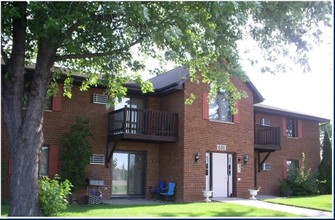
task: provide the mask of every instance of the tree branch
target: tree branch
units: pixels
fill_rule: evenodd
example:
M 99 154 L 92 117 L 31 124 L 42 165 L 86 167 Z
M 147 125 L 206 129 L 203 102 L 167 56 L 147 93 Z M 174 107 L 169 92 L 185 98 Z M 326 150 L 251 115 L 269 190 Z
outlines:
M 72 34 L 83 22 L 77 21 L 77 22 L 73 24 L 73 25 L 69 27 L 65 34 L 67 36 Z
M 98 53 L 92 53 L 74 54 L 64 55 L 56 56 L 56 61 L 63 61 L 69 59 L 77 59 L 90 58 L 101 57 L 111 55 L 118 53 L 126 49 L 128 49 L 139 43 L 141 43 L 144 39 L 145 38 L 141 37 L 140 38 L 128 45 L 118 49 L 110 51 Z
M 78 54 L 73 54 L 58 56 L 56 57 L 56 61 L 61 61 L 69 59 L 79 59 L 88 58 L 101 57 L 105 56 L 110 55 L 114 52 L 112 50 L 111 52 L 99 53 L 94 53 Z
M 62 41 L 63 43 L 67 39 L 71 40 L 71 37 L 70 37 L 73 32 L 77 30 L 79 26 L 85 24 L 85 21 L 79 20 L 78 20 L 68 28 L 65 32 L 64 37 L 59 41 L 60 45 Z M 112 21 L 115 17 L 115 15 L 111 15 L 107 16 L 110 18 L 106 19 L 108 17 L 104 15 L 92 15 L 92 18 L 93 16 L 95 22 L 93 23 L 104 21 Z M 117 29 L 118 28 L 113 28 L 112 31 Z

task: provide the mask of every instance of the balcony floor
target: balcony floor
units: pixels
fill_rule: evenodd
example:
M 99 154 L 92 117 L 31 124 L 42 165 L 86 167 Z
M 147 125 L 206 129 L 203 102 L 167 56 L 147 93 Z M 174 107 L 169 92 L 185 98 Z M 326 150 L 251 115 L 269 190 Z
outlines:
M 126 140 L 133 141 L 152 142 L 176 142 L 178 141 L 178 137 L 172 136 L 165 136 L 150 134 L 141 134 L 133 133 L 135 134 L 129 133 L 121 133 L 119 134 L 112 134 L 108 135 L 108 139 L 109 141 L 116 140 Z
M 272 152 L 277 150 L 281 150 L 281 146 L 275 145 L 270 145 L 272 144 L 267 145 L 255 144 L 254 147 L 255 150 L 261 152 Z

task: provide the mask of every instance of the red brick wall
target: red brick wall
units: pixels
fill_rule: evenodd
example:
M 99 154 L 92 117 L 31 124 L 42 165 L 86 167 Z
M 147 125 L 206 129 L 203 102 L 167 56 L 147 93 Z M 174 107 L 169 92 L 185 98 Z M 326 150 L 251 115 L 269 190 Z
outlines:
M 270 154 L 269 158 L 264 162 L 271 163 L 271 171 L 263 171 L 257 172 L 256 176 L 257 180 L 257 185 L 262 187 L 260 193 L 262 194 L 275 195 L 279 195 L 279 180 L 283 178 L 284 160 L 291 159 L 298 160 L 302 160 L 302 152 L 306 153 L 305 154 L 305 166 L 314 170 L 317 169 L 320 162 L 320 152 L 319 131 L 319 127 L 317 122 L 303 120 L 302 122 L 303 138 L 283 137 L 281 128 L 281 150 L 278 150 Z M 282 127 L 282 116 L 278 116 L 269 114 L 259 113 L 255 113 L 255 119 L 256 123 L 259 123 L 260 119 L 263 118 L 269 119 L 271 123 L 271 126 L 278 126 Z M 262 161 L 266 154 L 260 154 L 260 158 Z M 255 152 L 255 158 L 257 155 Z
M 93 88 L 86 92 L 80 92 L 78 86 L 74 86 L 71 99 L 64 97 L 61 100 L 61 109 L 59 112 L 53 111 L 44 111 L 44 123 L 43 127 L 45 144 L 50 145 L 56 145 L 60 147 L 61 140 L 64 134 L 69 131 L 70 127 L 76 121 L 76 116 L 81 116 L 89 118 L 93 125 L 93 129 L 94 137 L 91 142 L 93 146 L 93 153 L 100 154 L 105 154 L 106 149 L 107 133 L 108 110 L 106 110 L 105 105 L 95 104 L 92 103 L 92 94 L 97 93 L 102 94 L 103 90 L 97 88 Z M 89 165 L 87 174 L 93 169 L 97 171 L 101 177 L 105 180 L 106 186 L 108 189 L 110 186 L 110 170 L 100 165 Z M 2 161 L 7 161 L 8 153 L 8 139 L 6 133 L 5 123 L 2 119 L 2 128 L 1 135 Z M 9 191 L 8 184 L 8 178 L 5 178 L 5 182 L 2 188 L 2 196 L 8 198 Z M 86 195 L 86 188 L 79 193 L 78 193 L 73 196 L 82 199 L 82 195 Z
M 253 161 L 254 150 L 253 139 L 253 101 L 252 94 L 247 85 L 236 79 L 232 79 L 235 85 L 248 93 L 248 98 L 242 99 L 240 102 L 239 115 L 240 113 L 240 123 L 226 123 L 209 121 L 202 118 L 203 105 L 202 94 L 208 91 L 208 84 L 200 84 L 185 82 L 185 94 L 195 93 L 196 99 L 192 105 L 185 105 L 184 152 L 184 188 L 183 197 L 184 201 L 190 201 L 203 200 L 202 190 L 205 190 L 205 156 L 206 152 L 222 152 L 217 150 L 217 144 L 225 144 L 227 147 L 227 153 L 236 153 L 236 159 L 245 155 L 250 155 L 250 161 Z M 249 162 L 246 166 L 243 163 L 236 161 L 236 163 L 241 163 L 242 167 L 241 173 L 236 173 L 236 192 L 236 196 L 241 197 L 249 197 L 248 189 L 253 186 L 253 164 Z M 202 155 L 198 162 L 194 162 L 194 156 L 197 151 Z M 238 177 L 241 181 L 237 181 Z
M 161 144 L 157 143 L 131 142 L 122 141 L 118 143 L 116 151 L 137 151 L 146 152 L 146 171 L 145 175 L 146 187 L 146 198 L 150 197 L 149 186 L 157 186 L 159 179 L 176 182 L 176 201 L 199 201 L 204 199 L 202 192 L 205 188 L 205 158 L 206 152 L 223 152 L 216 149 L 217 144 L 223 144 L 227 146 L 227 153 L 235 154 L 235 164 L 242 163 L 242 169 L 240 173 L 236 173 L 235 167 L 236 196 L 246 198 L 250 197 L 248 189 L 254 187 L 254 159 L 259 156 L 254 150 L 254 117 L 257 123 L 263 116 L 259 114 L 253 115 L 253 99 L 252 94 L 246 84 L 234 78 L 233 81 L 236 86 L 248 93 L 248 98 L 240 99 L 239 110 L 239 123 L 229 123 L 215 122 L 203 119 L 203 94 L 208 92 L 207 84 L 186 82 L 184 91 L 178 91 L 160 98 L 156 97 L 147 97 L 147 108 L 178 113 L 179 142 Z M 92 139 L 93 153 L 100 154 L 105 154 L 107 142 L 108 112 L 104 105 L 92 104 L 92 93 L 102 93 L 101 89 L 93 88 L 86 92 L 80 92 L 78 86 L 73 86 L 73 97 L 69 99 L 62 96 L 60 112 L 45 111 L 44 132 L 45 144 L 60 146 L 60 141 L 64 133 L 68 132 L 70 125 L 74 123 L 76 116 L 83 116 L 89 118 L 93 124 L 94 139 Z M 261 194 L 278 195 L 278 182 L 283 173 L 283 159 L 301 159 L 301 152 L 305 152 L 307 167 L 317 168 L 320 161 L 319 152 L 319 130 L 317 122 L 303 121 L 303 139 L 281 137 L 282 150 L 272 153 L 266 162 L 270 162 L 272 166 L 271 171 L 256 172 L 257 178 L 257 186 L 261 186 Z M 87 169 L 87 176 L 96 175 L 104 180 L 106 185 L 103 189 L 103 198 L 110 198 L 111 192 L 111 169 L 101 165 L 89 165 Z M 1 143 L 2 163 L 7 163 L 8 147 L 7 136 L 4 121 L 2 121 L 2 136 Z M 267 114 L 266 118 L 270 119 L 272 126 L 276 125 L 281 126 L 281 117 Z M 184 105 L 184 98 L 191 93 L 196 94 L 196 99 L 192 105 Z M 9 191 L 7 177 L 2 185 L 2 196 L 8 198 Z M 77 199 L 83 199 L 87 193 L 86 188 L 73 196 Z M 243 155 L 249 155 L 250 159 L 249 163 L 245 164 L 237 159 L 243 159 Z M 197 151 L 201 154 L 200 161 L 194 162 L 194 156 Z M 261 160 L 266 154 L 260 154 Z
M 172 181 L 176 182 L 176 201 L 183 201 L 183 193 L 185 189 L 184 180 L 184 166 L 183 168 L 184 160 L 184 126 L 185 126 L 184 121 L 184 95 L 183 91 L 179 91 L 166 96 L 161 98 L 161 110 L 165 111 L 178 113 L 178 135 L 179 141 L 174 143 L 167 143 L 159 145 L 159 175 L 161 179 L 167 182 Z

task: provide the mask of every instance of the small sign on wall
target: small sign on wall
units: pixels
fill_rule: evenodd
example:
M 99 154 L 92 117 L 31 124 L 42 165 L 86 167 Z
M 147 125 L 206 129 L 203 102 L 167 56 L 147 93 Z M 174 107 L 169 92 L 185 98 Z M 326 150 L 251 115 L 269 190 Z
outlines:
M 222 151 L 226 151 L 226 145 L 217 144 L 217 150 Z
M 237 172 L 240 173 L 241 171 L 241 164 L 237 164 Z

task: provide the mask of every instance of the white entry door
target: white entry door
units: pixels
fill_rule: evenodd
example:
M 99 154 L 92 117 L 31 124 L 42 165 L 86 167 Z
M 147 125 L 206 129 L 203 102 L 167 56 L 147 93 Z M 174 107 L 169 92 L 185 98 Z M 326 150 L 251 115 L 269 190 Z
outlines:
M 206 190 L 213 190 L 213 197 L 228 197 L 232 194 L 233 190 L 233 177 L 232 154 L 222 153 L 206 153 Z

